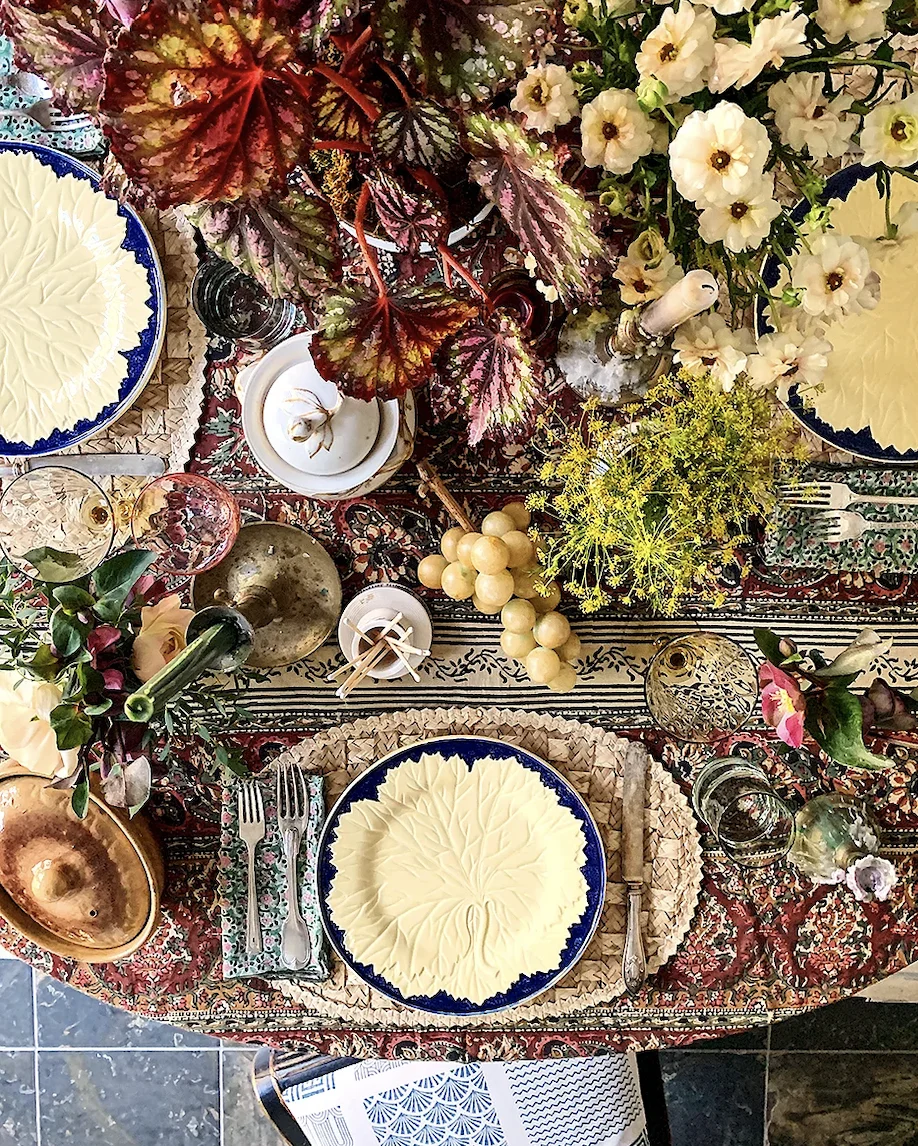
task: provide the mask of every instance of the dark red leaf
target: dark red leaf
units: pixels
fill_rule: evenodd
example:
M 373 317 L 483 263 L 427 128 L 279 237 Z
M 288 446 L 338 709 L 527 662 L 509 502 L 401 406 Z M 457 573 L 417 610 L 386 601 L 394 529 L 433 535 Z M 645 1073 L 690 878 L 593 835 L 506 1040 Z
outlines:
M 383 163 L 422 167 L 431 171 L 441 170 L 456 161 L 461 154 L 457 123 L 452 114 L 432 101 L 420 99 L 408 106 L 385 113 L 377 121 L 372 130 L 371 137 L 374 154 Z
M 366 400 L 396 398 L 427 381 L 431 373 L 433 358 L 445 341 L 465 324 L 477 312 L 473 306 L 450 295 L 443 287 L 436 285 L 409 285 L 382 296 L 364 289 L 341 290 L 327 297 L 322 322 L 311 343 L 312 356 L 319 373 L 352 396 Z
M 422 243 L 427 243 L 434 247 L 444 240 L 449 230 L 449 221 L 441 203 L 430 194 L 423 190 L 409 192 L 401 182 L 381 169 L 365 179 L 380 223 L 387 234 L 398 246 L 412 254 L 417 254 Z
M 131 179 L 149 185 L 161 207 L 201 201 L 229 200 L 264 193 L 281 186 L 286 176 L 308 151 L 311 118 L 308 103 L 313 82 L 302 77 L 290 34 L 272 0 L 247 0 L 243 7 L 217 0 L 154 0 L 122 35 L 106 63 L 106 85 L 101 107 L 114 151 Z

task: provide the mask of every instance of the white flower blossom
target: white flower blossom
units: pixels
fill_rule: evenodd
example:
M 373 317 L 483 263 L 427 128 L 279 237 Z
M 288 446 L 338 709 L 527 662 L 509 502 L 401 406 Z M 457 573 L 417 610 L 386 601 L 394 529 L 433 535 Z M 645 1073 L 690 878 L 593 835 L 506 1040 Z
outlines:
M 810 241 L 810 254 L 803 252 L 797 257 L 792 274 L 792 285 L 802 292 L 801 305 L 806 313 L 828 319 L 835 319 L 873 309 L 879 300 L 879 277 L 871 270 L 868 252 L 864 247 L 847 236 L 831 232 L 819 235 Z
M 822 159 L 844 155 L 857 124 L 856 117 L 846 115 L 853 101 L 851 95 L 843 94 L 831 98 L 823 94 L 823 77 L 815 73 L 798 73 L 776 83 L 768 91 L 768 101 L 783 142 L 797 151 L 808 150 L 812 157 Z
M 682 196 L 702 206 L 730 202 L 760 180 L 770 151 L 768 134 L 763 124 L 746 116 L 740 107 L 728 101 L 723 101 L 707 112 L 696 111 L 690 114 L 670 145 L 670 168 L 675 185 Z
M 918 202 L 910 201 L 901 205 L 893 217 L 893 222 L 896 227 L 896 237 L 902 239 L 918 234 Z
M 707 83 L 709 90 L 715 93 L 720 93 L 731 87 L 742 87 L 755 79 L 764 66 L 764 61 L 754 54 L 751 44 L 747 44 L 730 37 L 724 37 L 716 40 L 714 61 Z
M 845 882 L 857 900 L 862 902 L 885 901 L 892 890 L 899 882 L 896 870 L 890 861 L 874 855 L 867 855 L 860 858 L 848 867 Z
M 734 252 L 757 248 L 768 235 L 773 221 L 781 212 L 781 208 L 774 198 L 774 180 L 772 176 L 765 176 L 756 184 L 750 184 L 749 188 L 730 201 L 705 207 L 702 211 L 699 220 L 699 232 L 705 243 L 722 241 L 727 249 Z
M 713 313 L 691 319 L 679 326 L 675 333 L 672 344 L 675 359 L 688 373 L 699 374 L 709 372 L 714 380 L 728 393 L 732 389 L 737 378 L 746 368 L 747 358 L 754 346 L 751 332 L 744 328 L 737 331 L 730 328 L 719 314 Z
M 864 153 L 862 161 L 866 166 L 882 163 L 895 167 L 909 166 L 918 160 L 918 92 L 903 100 L 881 104 L 866 114 L 860 136 L 860 143 Z
M 633 168 L 638 159 L 651 152 L 653 145 L 650 117 L 641 109 L 633 92 L 622 89 L 607 89 L 582 108 L 581 139 L 584 162 L 591 167 L 601 166 L 615 174 L 626 174 Z
M 832 346 L 815 327 L 811 329 L 796 323 L 782 330 L 761 336 L 757 343 L 757 352 L 748 358 L 746 369 L 751 383 L 761 389 L 774 389 L 780 399 L 786 400 L 791 386 L 804 390 L 813 389 L 821 383 L 826 371 Z
M 812 49 L 806 45 L 808 17 L 795 6 L 773 17 L 762 20 L 757 24 L 753 33 L 751 46 L 754 54 L 763 60 L 762 68 L 769 64 L 778 69 L 786 59 L 809 55 Z
M 819 0 L 814 19 L 825 33 L 827 41 L 837 44 L 847 36 L 856 44 L 884 38 L 886 30 L 885 13 L 890 6 L 891 0 Z
M 714 41 L 715 17 L 709 9 L 695 7 L 686 0 L 681 0 L 678 9 L 669 6 L 663 13 L 659 24 L 642 43 L 635 61 L 641 77 L 651 76 L 665 83 L 671 100 L 675 101 L 704 88 L 704 73 L 714 60 Z
M 547 64 L 530 69 L 518 83 L 516 94 L 510 107 L 523 115 L 525 127 L 542 133 L 552 131 L 558 126 L 567 124 L 578 111 L 579 105 L 573 81 L 565 68 L 555 64 Z
M 651 265 L 633 256 L 629 247 L 629 256 L 620 260 L 612 276 L 621 283 L 621 300 L 627 305 L 637 305 L 661 297 L 670 287 L 684 277 L 684 270 L 676 261 L 671 252 L 666 251 L 655 265 Z
M 720 15 L 735 15 L 745 10 L 748 11 L 754 6 L 756 0 L 699 0 Z

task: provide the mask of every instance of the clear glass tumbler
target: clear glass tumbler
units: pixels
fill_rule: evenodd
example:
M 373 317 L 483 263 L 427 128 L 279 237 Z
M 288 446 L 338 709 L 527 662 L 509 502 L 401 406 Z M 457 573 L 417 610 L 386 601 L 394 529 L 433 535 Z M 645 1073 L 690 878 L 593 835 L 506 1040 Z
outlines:
M 296 307 L 287 300 L 273 298 L 252 278 L 221 259 L 210 257 L 201 262 L 192 284 L 191 295 L 193 308 L 208 331 L 227 338 L 267 349 L 276 345 L 290 335 L 299 317 Z
M 708 825 L 728 857 L 745 867 L 763 867 L 787 855 L 794 837 L 794 810 L 774 790 L 765 772 L 758 766 L 740 757 L 714 758 L 703 766 L 693 785 L 692 802 L 697 816 Z

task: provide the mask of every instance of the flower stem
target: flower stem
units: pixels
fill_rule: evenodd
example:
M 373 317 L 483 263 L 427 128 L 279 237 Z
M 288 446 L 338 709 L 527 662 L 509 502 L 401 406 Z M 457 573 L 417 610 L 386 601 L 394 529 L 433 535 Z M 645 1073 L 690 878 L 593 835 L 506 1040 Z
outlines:
M 443 262 L 447 266 L 464 280 L 468 286 L 484 300 L 484 304 L 489 313 L 493 308 L 491 302 L 484 288 L 465 267 L 456 260 L 445 243 L 441 242 L 437 248 Z
M 360 107 L 371 123 L 375 122 L 378 118 L 380 113 L 378 107 L 362 93 L 358 89 L 354 84 L 329 65 L 322 62 L 315 62 L 312 69 L 314 73 L 321 75 L 351 98 L 356 105 Z
M 349 140 L 327 140 L 321 139 L 311 141 L 310 148 L 317 150 L 337 150 L 355 152 L 365 154 L 371 153 L 370 146 L 359 141 Z
M 356 237 L 378 292 L 380 298 L 387 297 L 389 292 L 380 270 L 377 258 L 367 242 L 364 226 L 364 218 L 370 195 L 369 187 L 365 182 L 360 193 L 355 214 L 354 227 Z
M 410 106 L 412 102 L 411 96 L 393 68 L 385 61 L 381 59 L 376 62 L 381 70 L 387 75 L 399 92 L 406 105 Z
M 340 71 L 345 72 L 352 61 L 368 41 L 372 35 L 372 28 L 368 26 L 357 37 L 344 52 L 342 61 L 340 65 Z

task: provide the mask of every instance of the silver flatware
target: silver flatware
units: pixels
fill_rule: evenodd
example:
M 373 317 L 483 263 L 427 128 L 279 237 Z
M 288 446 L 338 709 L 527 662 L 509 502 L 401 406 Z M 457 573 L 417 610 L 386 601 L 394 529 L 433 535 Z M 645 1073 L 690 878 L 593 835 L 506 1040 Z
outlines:
M 780 485 L 777 491 L 780 502 L 789 508 L 812 509 L 843 510 L 854 504 L 865 503 L 877 505 L 918 505 L 918 496 L 886 496 L 859 494 L 844 482 L 826 481 L 793 485 Z
M 283 841 L 287 877 L 286 884 L 287 915 L 282 928 L 281 954 L 284 965 L 292 970 L 301 970 L 306 967 L 311 957 L 311 942 L 300 908 L 299 882 L 297 872 L 298 859 L 302 838 L 308 824 L 309 807 L 306 780 L 302 771 L 297 765 L 289 764 L 277 769 L 277 818 Z
M 918 531 L 918 521 L 881 521 L 868 519 L 858 512 L 841 510 L 820 513 L 813 523 L 810 531 L 814 539 L 828 543 L 839 543 L 858 539 L 868 532 L 883 533 Z
M 266 831 L 264 804 L 260 785 L 254 779 L 241 784 L 238 794 L 239 837 L 246 844 L 248 856 L 246 953 L 262 953 L 263 941 L 258 902 L 255 861 L 257 846 L 263 841 Z
M 55 454 L 17 460 L 13 464 L 0 466 L 0 478 L 15 477 L 30 470 L 54 466 L 66 467 L 88 476 L 142 476 L 157 477 L 165 473 L 166 467 L 164 459 L 158 456 L 135 453 L 100 453 L 96 454 Z
M 626 749 L 623 778 L 621 849 L 622 876 L 627 888 L 626 929 L 622 960 L 622 972 L 626 990 L 631 994 L 637 993 L 646 981 L 647 971 L 641 921 L 644 880 L 644 832 L 647 753 L 641 742 L 631 742 Z

